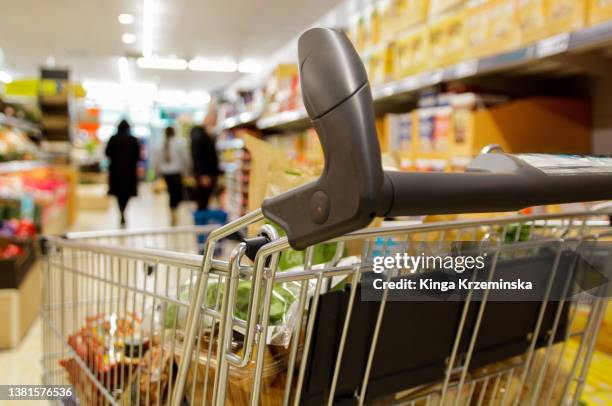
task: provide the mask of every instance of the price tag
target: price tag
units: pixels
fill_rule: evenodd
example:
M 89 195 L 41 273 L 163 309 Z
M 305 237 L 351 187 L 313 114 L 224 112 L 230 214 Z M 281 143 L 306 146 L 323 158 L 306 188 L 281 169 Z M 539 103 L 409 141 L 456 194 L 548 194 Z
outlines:
M 569 45 L 569 40 L 570 36 L 569 33 L 563 33 L 558 35 L 539 41 L 536 46 L 536 57 L 541 58 L 545 57 L 550 56 L 564 52 L 568 49 Z
M 454 78 L 463 78 L 475 75 L 478 71 L 478 60 L 467 60 L 469 61 L 464 61 L 456 65 L 454 71 Z

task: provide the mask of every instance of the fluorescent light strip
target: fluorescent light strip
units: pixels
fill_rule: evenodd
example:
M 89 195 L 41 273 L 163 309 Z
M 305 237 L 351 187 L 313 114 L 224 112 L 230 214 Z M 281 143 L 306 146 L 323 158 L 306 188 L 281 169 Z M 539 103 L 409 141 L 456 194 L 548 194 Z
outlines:
M 181 59 L 159 58 L 141 58 L 143 57 L 137 59 L 137 65 L 139 68 L 150 69 L 180 70 L 185 70 L 188 65 L 187 61 Z
M 238 66 L 235 62 L 231 61 L 223 60 L 208 60 L 194 59 L 190 61 L 188 66 L 190 70 L 198 71 L 221 72 L 237 72 Z
M 0 71 L 0 82 L 7 84 L 11 83 L 13 80 L 12 76 L 6 72 L 4 71 Z
M 153 0 L 144 0 L 143 7 L 143 50 L 142 52 L 144 57 L 149 57 L 152 55 L 153 39 L 153 26 L 152 28 L 153 20 Z

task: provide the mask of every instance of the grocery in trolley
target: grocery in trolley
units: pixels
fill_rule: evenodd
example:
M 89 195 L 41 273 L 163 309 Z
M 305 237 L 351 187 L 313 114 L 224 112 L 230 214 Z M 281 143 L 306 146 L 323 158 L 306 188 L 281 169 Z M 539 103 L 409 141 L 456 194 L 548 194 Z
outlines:
M 364 67 L 346 36 L 337 30 L 315 28 L 304 33 L 298 42 L 303 100 L 325 153 L 325 169 L 318 180 L 265 201 L 260 209 L 222 226 L 179 227 L 144 231 L 87 232 L 47 238 L 44 299 L 44 383 L 73 386 L 73 404 L 96 405 L 578 405 L 609 296 L 608 269 L 611 263 L 606 243 L 612 236 L 606 209 L 546 215 L 484 215 L 474 219 L 460 214 L 510 212 L 537 205 L 610 200 L 612 196 L 612 167 L 607 159 L 534 155 L 515 156 L 493 151 L 476 157 L 465 173 L 415 173 L 384 171 L 381 163 L 370 90 Z M 377 271 L 378 258 L 401 258 L 405 255 L 450 258 L 457 269 L 459 256 L 482 257 L 482 265 L 457 276 L 486 288 L 463 292 L 451 291 L 427 295 L 403 295 L 391 286 L 418 284 L 422 281 L 451 282 L 439 265 L 404 267 L 393 265 Z M 536 296 L 500 295 L 485 287 L 519 278 L 539 284 Z M 446 215 L 440 221 L 385 227 L 370 224 L 377 218 Z M 237 244 L 225 238 L 248 227 L 257 232 Z M 206 239 L 202 252 L 197 241 Z

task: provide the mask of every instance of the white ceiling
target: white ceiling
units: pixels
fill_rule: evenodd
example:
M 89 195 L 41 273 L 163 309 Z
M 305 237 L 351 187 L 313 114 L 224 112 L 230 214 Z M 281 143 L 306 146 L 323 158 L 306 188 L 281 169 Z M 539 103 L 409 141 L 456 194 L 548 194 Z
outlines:
M 119 81 L 117 61 L 118 56 L 140 56 L 142 49 L 142 18 L 143 0 L 24 0 L 16 1 L 2 0 L 2 21 L 0 25 L 0 48 L 4 50 L 5 69 L 16 77 L 37 76 L 39 67 L 51 56 L 55 58 L 56 66 L 69 66 L 73 80 L 92 80 Z M 330 10 L 343 1 L 341 0 L 153 0 L 153 53 L 161 57 L 176 57 L 189 60 L 196 57 L 265 61 L 273 53 Z M 238 78 L 240 74 L 184 71 L 145 70 L 135 67 L 135 59 L 130 59 L 130 73 L 133 81 L 154 81 L 160 89 L 211 90 L 222 88 Z M 127 26 L 120 24 L 117 19 L 120 13 L 130 13 L 136 17 L 135 23 Z M 126 32 L 135 33 L 137 40 L 132 46 L 121 43 L 121 35 Z

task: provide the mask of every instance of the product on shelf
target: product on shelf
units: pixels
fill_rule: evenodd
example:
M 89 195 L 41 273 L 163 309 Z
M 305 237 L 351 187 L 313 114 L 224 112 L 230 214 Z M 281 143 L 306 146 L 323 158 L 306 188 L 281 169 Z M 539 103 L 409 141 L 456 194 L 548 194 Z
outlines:
M 466 0 L 430 0 L 429 13 L 430 17 L 438 15 L 454 9 L 459 9 L 465 5 Z
M 556 98 L 527 98 L 509 102 L 508 96 L 493 94 L 464 93 L 428 94 L 421 98 L 420 107 L 404 114 L 387 114 L 383 120 L 381 146 L 388 142 L 389 147 L 382 150 L 391 152 L 401 169 L 406 170 L 414 168 L 421 170 L 462 170 L 473 157 L 479 154 L 483 147 L 492 144 L 499 144 L 505 152 L 513 153 L 534 151 L 570 153 L 587 153 L 590 149 L 590 110 L 588 102 L 578 99 Z
M 588 5 L 589 14 L 588 16 L 589 24 L 595 24 L 603 22 L 612 19 L 612 2 L 608 0 L 586 0 Z
M 301 90 L 299 86 L 298 69 L 297 64 L 279 64 L 274 71 L 268 80 L 265 87 L 265 93 L 264 97 L 265 103 L 264 115 L 271 115 L 286 111 L 291 111 L 295 110 L 301 106 Z
M 429 58 L 429 36 L 426 30 L 420 28 L 406 32 L 395 42 L 394 71 L 394 75 L 396 79 L 408 76 L 424 70 L 428 66 Z
M 521 33 L 519 25 L 519 17 L 515 0 L 493 0 L 484 6 L 487 11 L 488 38 L 485 42 L 485 53 L 489 55 L 509 51 L 519 47 L 521 42 Z
M 546 14 L 546 0 L 520 0 L 517 2 L 518 12 L 518 19 L 521 32 L 521 37 L 523 44 L 527 44 L 544 37 L 546 34 L 546 25 L 547 21 Z

